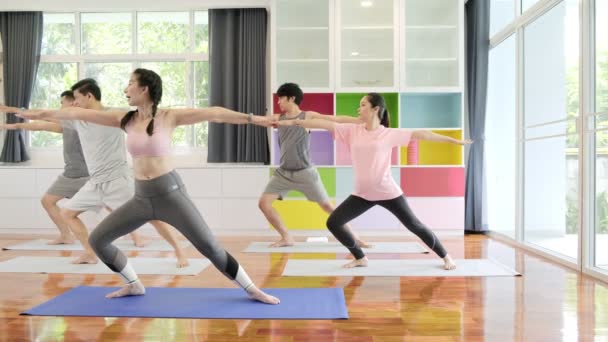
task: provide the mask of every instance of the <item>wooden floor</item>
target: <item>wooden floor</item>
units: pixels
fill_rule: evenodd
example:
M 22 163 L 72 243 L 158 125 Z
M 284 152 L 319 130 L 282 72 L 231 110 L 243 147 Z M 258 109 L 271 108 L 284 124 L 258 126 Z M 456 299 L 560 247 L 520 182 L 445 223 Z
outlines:
M 250 241 L 263 241 L 269 238 L 241 237 L 221 237 L 220 241 L 242 264 L 256 283 L 262 287 L 343 287 L 350 316 L 348 320 L 291 321 L 287 320 L 220 320 L 48 317 L 23 317 L 19 313 L 54 297 L 77 285 L 120 286 L 119 277 L 111 275 L 42 274 L 0 273 L 1 341 L 233 341 L 240 340 L 263 341 L 546 341 L 608 341 L 608 285 L 536 256 L 480 235 L 444 239 L 445 246 L 455 258 L 493 258 L 523 273 L 523 277 L 450 277 L 444 278 L 422 277 L 280 277 L 287 258 L 346 258 L 346 255 L 326 254 L 240 254 Z M 142 276 L 145 285 L 169 287 L 231 287 L 235 286 L 210 266 L 197 276 Z M 23 255 L 71 256 L 79 252 L 29 251 L 1 251 L 0 261 Z M 5 246 L 33 238 L 33 236 L 0 236 L 0 246 Z M 432 255 L 373 255 L 369 258 L 432 258 Z M 173 256 L 167 252 L 132 252 L 131 256 Z M 368 237 L 369 241 L 411 241 L 407 238 Z M 191 257 L 199 257 L 191 247 L 187 250 Z

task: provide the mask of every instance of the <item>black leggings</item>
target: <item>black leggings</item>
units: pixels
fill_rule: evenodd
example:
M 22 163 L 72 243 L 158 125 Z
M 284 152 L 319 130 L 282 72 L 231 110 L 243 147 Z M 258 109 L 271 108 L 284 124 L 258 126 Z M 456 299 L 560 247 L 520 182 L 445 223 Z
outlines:
M 417 236 L 431 249 L 441 258 L 445 257 L 447 253 L 439 240 L 431 230 L 418 220 L 408 205 L 404 195 L 390 200 L 370 201 L 354 195 L 350 195 L 343 203 L 341 203 L 329 217 L 327 221 L 327 226 L 331 233 L 353 254 L 356 259 L 362 259 L 365 255 L 361 248 L 357 245 L 353 235 L 346 229 L 345 224 L 357 217 L 376 205 L 379 205 L 388 210 L 400 220 L 402 224 Z

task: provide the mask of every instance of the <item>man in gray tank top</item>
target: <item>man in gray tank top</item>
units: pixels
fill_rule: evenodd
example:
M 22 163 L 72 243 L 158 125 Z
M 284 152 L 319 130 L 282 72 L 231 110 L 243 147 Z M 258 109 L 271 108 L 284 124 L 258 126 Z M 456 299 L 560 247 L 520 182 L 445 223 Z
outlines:
M 269 246 L 274 247 L 292 246 L 294 242 L 278 212 L 271 204 L 276 200 L 282 200 L 288 192 L 294 190 L 303 193 L 308 200 L 315 202 L 327 213 L 331 214 L 335 208 L 329 199 L 318 172 L 312 163 L 310 157 L 310 141 L 308 129 L 294 125 L 292 126 L 278 126 L 279 145 L 281 149 L 280 166 L 274 173 L 259 200 L 259 207 L 269 222 L 279 233 L 281 238 Z M 275 119 L 280 120 L 306 119 L 317 118 L 318 116 L 329 117 L 315 112 L 304 112 L 300 110 L 299 106 L 303 98 L 303 92 L 297 84 L 287 83 L 280 86 L 277 91 L 278 101 L 282 114 L 275 114 Z M 345 116 L 337 117 L 331 116 L 340 122 L 359 122 L 358 119 Z M 355 236 L 360 247 L 371 247 L 366 243 Z
M 58 133 L 62 133 L 64 164 L 64 172 L 60 175 L 57 178 L 42 197 L 41 202 L 48 215 L 60 231 L 60 236 L 55 239 L 49 241 L 46 243 L 52 245 L 61 244 L 70 244 L 74 243 L 74 237 L 70 231 L 68 224 L 62 217 L 60 213 L 60 209 L 57 203 L 64 198 L 68 199 L 74 196 L 87 181 L 89 176 L 78 135 L 74 128 L 69 122 L 31 121 L 31 122 L 1 125 L 0 128 L 9 129 L 22 129 L 32 131 L 45 131 Z M 61 108 L 72 106 L 74 101 L 74 96 L 72 91 L 68 90 L 61 93 Z

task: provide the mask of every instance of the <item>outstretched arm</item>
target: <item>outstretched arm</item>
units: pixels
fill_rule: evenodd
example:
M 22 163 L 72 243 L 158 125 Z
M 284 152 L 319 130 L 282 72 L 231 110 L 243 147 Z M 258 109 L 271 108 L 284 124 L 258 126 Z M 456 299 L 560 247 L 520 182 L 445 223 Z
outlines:
M 0 129 L 12 130 L 21 129 L 32 131 L 45 131 L 59 133 L 63 133 L 63 127 L 59 124 L 54 122 L 42 121 L 33 121 L 31 122 L 22 123 L 6 124 L 0 124 Z
M 432 141 L 449 143 L 463 145 L 467 145 L 472 143 L 472 141 L 467 139 L 465 140 L 461 140 L 455 139 L 451 137 L 435 133 L 431 131 L 423 130 L 417 130 L 412 133 L 412 139 Z
M 309 119 L 305 120 L 297 119 L 295 120 L 283 120 L 278 122 L 278 125 L 289 126 L 295 125 L 303 127 L 309 129 L 317 128 L 318 129 L 323 129 L 332 132 L 334 132 L 335 125 L 336 123 L 332 121 L 319 119 Z
M 87 109 L 76 107 L 69 107 L 67 108 L 59 109 L 55 110 L 51 109 L 33 110 L 20 110 L 16 111 L 17 115 L 24 118 L 36 120 L 54 119 L 65 120 L 79 120 L 86 121 L 102 125 L 116 127 L 120 127 L 120 122 L 126 113 L 126 111 L 111 111 Z
M 23 111 L 24 109 L 19 108 L 0 104 L 0 112 L 7 113 L 17 113 Z
M 214 106 L 215 107 L 199 108 L 173 109 L 167 110 L 168 114 L 172 117 L 175 126 L 185 125 L 189 125 L 205 121 L 221 123 L 242 124 L 246 124 L 251 123 L 264 126 L 270 126 L 271 123 L 268 117 L 246 114 L 227 109 L 222 107 Z
M 331 115 L 321 114 L 317 112 L 307 112 L 306 115 L 306 119 L 320 119 L 338 123 L 352 123 L 357 124 L 364 123 L 358 117 L 354 117 L 345 115 L 335 115 L 337 116 Z
M 0 112 L 9 113 L 18 113 L 24 111 L 25 109 L 14 107 L 7 106 L 3 105 L 0 104 Z M 59 123 L 60 120 L 51 118 L 46 118 L 45 121 L 49 121 L 57 123 Z

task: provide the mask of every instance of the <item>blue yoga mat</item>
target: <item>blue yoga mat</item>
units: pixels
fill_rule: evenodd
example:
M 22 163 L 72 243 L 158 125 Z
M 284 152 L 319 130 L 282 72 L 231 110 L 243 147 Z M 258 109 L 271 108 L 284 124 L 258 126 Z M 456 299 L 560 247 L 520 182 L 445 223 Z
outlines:
M 168 288 L 156 287 L 146 288 L 146 295 L 109 299 L 105 298 L 106 294 L 119 288 L 79 286 L 21 314 L 23 315 L 54 316 L 124 317 L 185 318 L 250 319 L 348 319 L 348 314 L 342 288 L 289 288 L 263 289 L 268 293 L 279 298 L 282 302 L 276 306 L 250 300 L 242 289 L 208 288 Z

